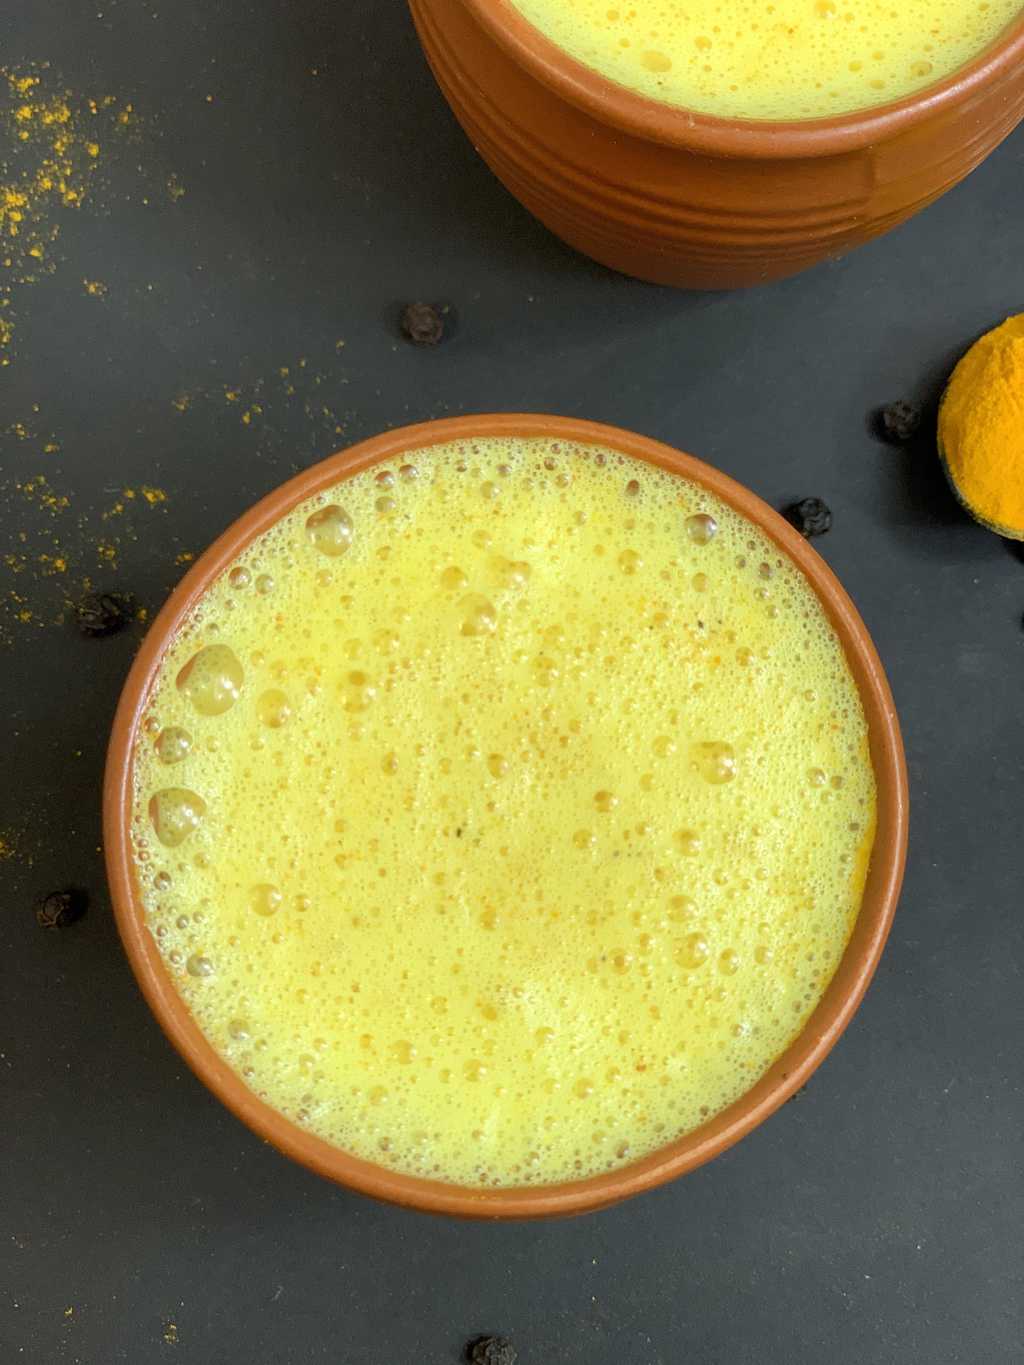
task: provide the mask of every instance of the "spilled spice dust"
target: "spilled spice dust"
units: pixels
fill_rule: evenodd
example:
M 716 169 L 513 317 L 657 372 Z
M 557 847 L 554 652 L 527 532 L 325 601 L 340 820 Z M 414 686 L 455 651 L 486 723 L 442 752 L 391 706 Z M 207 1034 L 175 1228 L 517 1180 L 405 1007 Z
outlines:
M 0 427 L 0 444 L 4 438 L 15 439 L 20 442 L 27 442 L 35 445 L 42 454 L 51 455 L 59 453 L 61 446 L 53 431 L 48 432 L 35 420 L 40 416 L 41 410 L 39 404 L 32 404 L 32 418 L 28 421 L 17 420 L 11 422 L 5 427 Z
M 119 626 L 147 620 L 147 613 L 122 594 L 96 594 L 92 576 L 99 569 L 106 581 L 118 565 L 123 545 L 138 540 L 146 522 L 169 507 L 166 490 L 147 484 L 107 491 L 115 500 L 104 508 L 76 503 L 60 489 L 58 466 L 51 476 L 41 472 L 15 482 L 0 484 L 0 643 L 10 643 L 12 627 L 39 627 L 72 619 L 87 635 L 112 633 L 100 620 L 105 610 L 86 611 L 87 617 L 103 626 L 91 631 L 83 620 L 81 602 L 117 603 Z M 42 450 L 60 451 L 57 442 L 39 442 Z
M 57 272 L 62 263 L 59 241 L 78 211 L 110 212 L 113 190 L 111 172 L 125 166 L 125 152 L 131 148 L 131 168 L 145 186 L 154 183 L 135 149 L 143 126 L 133 103 L 117 95 L 78 93 L 64 84 L 48 63 L 16 68 L 0 64 L 0 367 L 14 362 L 20 325 L 26 320 L 30 287 Z M 61 440 L 41 426 L 37 404 L 30 415 L 0 426 L 0 468 L 26 468 L 22 452 L 8 464 L 3 447 L 13 441 L 28 443 L 44 459 L 19 481 L 0 480 L 0 643 L 11 642 L 13 627 L 34 627 L 66 620 L 83 594 L 93 591 L 90 573 L 115 569 L 123 543 L 139 537 L 141 521 L 168 500 L 164 490 L 147 485 L 114 492 L 116 501 L 105 510 L 76 501 L 75 508 L 61 486 Z M 116 286 L 104 279 L 82 278 L 67 284 L 101 303 Z M 159 182 L 163 204 L 176 203 L 186 192 L 179 178 L 163 169 Z M 124 524 L 103 525 L 121 516 Z
M 19 824 L 7 826 L 0 831 L 0 864 L 14 863 L 23 868 L 32 869 L 35 865 L 39 834 L 46 828 L 46 815 L 29 808 L 22 799 L 18 812 Z
M 171 399 L 171 406 L 181 415 L 194 414 L 202 404 L 204 417 L 210 403 L 222 403 L 237 412 L 240 425 L 255 434 L 276 428 L 278 417 L 285 420 L 290 431 L 294 429 L 295 410 L 300 410 L 310 429 L 312 453 L 325 454 L 336 448 L 334 438 L 343 436 L 353 413 L 340 411 L 325 399 L 327 392 L 349 384 L 348 375 L 335 372 L 336 359 L 329 369 L 315 368 L 304 355 L 277 368 L 271 376 L 247 382 L 238 382 L 181 391 Z M 340 357 L 346 343 L 339 339 L 335 344 L 335 357 Z M 324 451 L 324 438 L 329 441 L 329 449 Z
M 97 99 L 82 97 L 57 84 L 47 65 L 31 70 L 0 68 L 0 143 L 5 151 L 0 167 L 0 366 L 10 365 L 22 292 L 57 268 L 56 245 L 65 215 L 79 210 L 94 193 L 105 147 L 112 137 L 122 137 L 134 118 L 133 106 L 110 95 Z M 105 284 L 85 281 L 87 292 L 105 293 Z
M 36 503 L 41 507 L 54 514 L 64 511 L 70 506 L 70 501 L 67 495 L 56 493 L 50 485 L 45 475 L 39 474 L 21 483 L 17 483 L 15 487 L 27 499 Z
M 145 501 L 151 508 L 167 502 L 167 493 L 162 489 L 142 484 L 139 488 L 124 487 L 119 493 L 115 501 L 101 516 L 104 521 L 123 515 L 133 502 L 138 498 Z

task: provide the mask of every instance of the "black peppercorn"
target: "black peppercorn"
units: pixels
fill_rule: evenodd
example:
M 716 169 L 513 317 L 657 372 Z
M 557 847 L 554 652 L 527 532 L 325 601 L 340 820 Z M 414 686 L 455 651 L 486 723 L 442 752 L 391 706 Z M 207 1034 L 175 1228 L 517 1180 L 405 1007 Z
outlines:
M 76 619 L 80 632 L 87 637 L 98 638 L 111 635 L 123 629 L 132 618 L 132 605 L 130 600 L 121 595 L 106 593 L 90 593 L 76 605 Z
M 806 539 L 826 533 L 830 529 L 832 520 L 830 508 L 821 499 L 812 497 L 803 499 L 789 507 L 784 514 L 789 521 Z
M 517 1353 L 510 1340 L 501 1337 L 483 1336 L 469 1342 L 466 1349 L 466 1359 L 473 1365 L 515 1365 Z
M 402 312 L 400 325 L 402 334 L 412 344 L 423 346 L 435 346 L 443 339 L 445 328 L 445 321 L 440 309 L 433 305 L 422 302 L 415 302 L 407 305 Z
M 894 444 L 903 444 L 911 440 L 920 427 L 923 415 L 921 407 L 906 400 L 898 400 L 881 409 L 877 418 L 877 430 L 882 439 Z
M 65 929 L 78 920 L 85 914 L 88 904 L 88 896 L 83 890 L 70 888 L 64 890 L 53 892 L 41 898 L 36 907 L 36 916 L 39 926 L 48 929 Z

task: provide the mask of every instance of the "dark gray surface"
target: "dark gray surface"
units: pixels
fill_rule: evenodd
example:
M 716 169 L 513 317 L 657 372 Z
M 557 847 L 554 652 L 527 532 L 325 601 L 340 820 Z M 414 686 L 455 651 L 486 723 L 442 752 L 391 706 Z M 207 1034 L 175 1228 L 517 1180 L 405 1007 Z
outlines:
M 103 148 L 103 185 L 79 213 L 62 215 L 56 272 L 18 293 L 13 364 L 0 371 L 0 429 L 23 420 L 34 434 L 0 436 L 0 550 L 25 558 L 59 540 L 67 574 L 1 567 L 0 711 L 6 722 L 0 832 L 15 849 L 0 865 L 0 1112 L 0 1359 L 20 1362 L 401 1365 L 455 1361 L 464 1338 L 485 1329 L 513 1334 L 525 1365 L 985 1363 L 1022 1360 L 1022 1011 L 1024 562 L 956 511 L 926 450 L 904 455 L 873 443 L 863 428 L 868 409 L 897 395 L 933 395 L 955 356 L 979 331 L 1024 307 L 1024 135 L 1015 135 L 968 182 L 909 226 L 843 262 L 760 292 L 711 296 L 676 294 L 618 278 L 566 251 L 516 205 L 475 158 L 431 82 L 401 1 L 2 0 L 3 63 L 51 62 L 47 81 L 135 103 L 133 135 Z M 181 572 L 178 554 L 202 548 L 258 495 L 337 446 L 409 420 L 482 409 L 534 409 L 584 415 L 635 428 L 702 455 L 777 504 L 812 493 L 832 503 L 835 529 L 820 547 L 859 604 L 888 668 L 906 733 L 914 812 L 907 884 L 885 960 L 858 1018 L 806 1093 L 725 1157 L 679 1183 L 607 1213 L 552 1225 L 468 1226 L 381 1207 L 328 1185 L 265 1148 L 204 1092 L 164 1041 L 132 982 L 110 917 L 101 864 L 98 802 L 106 729 L 140 632 L 85 642 L 60 615 L 86 576 L 156 608 Z M 392 334 L 393 304 L 414 296 L 454 301 L 459 335 L 436 353 L 406 348 Z M 64 934 L 36 928 L 33 897 L 68 882 L 91 889 L 90 915 Z M 103 520 L 121 485 L 165 488 L 168 502 Z M 72 501 L 66 512 L 41 511 L 15 484 L 41 472 Z M 237 385 L 264 409 L 247 427 L 222 389 Z M 97 542 L 113 536 L 117 563 L 98 569 Z M 19 622 L 10 589 L 26 598 L 34 620 Z M 83 277 L 108 284 L 101 300 L 84 293 Z M 277 371 L 300 373 L 290 396 Z

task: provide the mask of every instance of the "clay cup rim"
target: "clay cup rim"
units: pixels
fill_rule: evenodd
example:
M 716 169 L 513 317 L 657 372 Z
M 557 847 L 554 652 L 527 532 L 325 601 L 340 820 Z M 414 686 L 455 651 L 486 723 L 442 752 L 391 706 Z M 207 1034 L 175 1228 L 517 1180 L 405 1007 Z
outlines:
M 334 455 L 278 487 L 240 517 L 197 560 L 158 614 L 134 661 L 120 699 L 109 744 L 103 799 L 105 856 L 114 912 L 127 955 L 146 999 L 165 1033 L 201 1081 L 254 1132 L 309 1169 L 364 1194 L 420 1210 L 479 1218 L 524 1218 L 574 1214 L 609 1205 L 693 1170 L 737 1142 L 794 1094 L 822 1062 L 854 1015 L 878 963 L 891 924 L 903 876 L 908 831 L 908 797 L 905 758 L 892 696 L 878 655 L 858 612 L 828 566 L 795 530 L 755 494 L 717 470 L 666 445 L 625 430 L 583 420 L 543 415 L 486 414 L 425 423 L 390 431 Z M 629 1166 L 576 1182 L 515 1189 L 474 1189 L 397 1173 L 347 1153 L 291 1122 L 252 1093 L 205 1039 L 172 982 L 149 931 L 135 878 L 131 844 L 133 757 L 161 661 L 174 636 L 206 590 L 254 538 L 315 493 L 384 460 L 448 441 L 497 437 L 537 437 L 604 446 L 677 473 L 705 487 L 758 526 L 799 566 L 822 602 L 842 642 L 864 705 L 877 787 L 877 830 L 862 905 L 854 931 L 834 978 L 799 1037 L 748 1092 L 700 1128 Z
M 720 118 L 654 100 L 603 76 L 579 62 L 541 33 L 509 0 L 460 0 L 490 37 L 535 78 L 596 119 L 643 138 L 707 155 L 772 160 L 832 155 L 866 147 L 954 109 L 979 90 L 1024 62 L 1024 12 L 976 58 L 947 76 L 899 100 L 827 118 L 787 121 Z

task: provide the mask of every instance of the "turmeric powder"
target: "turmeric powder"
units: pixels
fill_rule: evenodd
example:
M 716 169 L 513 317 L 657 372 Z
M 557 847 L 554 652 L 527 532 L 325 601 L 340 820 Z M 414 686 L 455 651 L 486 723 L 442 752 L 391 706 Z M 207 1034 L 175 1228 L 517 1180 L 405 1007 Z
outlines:
M 966 509 L 982 524 L 1004 536 L 1024 541 L 1024 314 L 1016 315 L 982 337 L 961 359 L 950 380 L 940 408 L 938 428 L 939 450 L 954 490 Z

